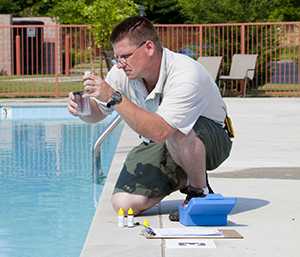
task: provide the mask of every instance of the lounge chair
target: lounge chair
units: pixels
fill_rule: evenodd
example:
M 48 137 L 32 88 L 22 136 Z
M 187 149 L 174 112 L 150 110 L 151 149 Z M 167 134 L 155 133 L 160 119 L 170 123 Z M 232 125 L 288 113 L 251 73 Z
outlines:
M 198 59 L 198 62 L 202 64 L 206 69 L 215 81 L 216 81 L 219 73 L 222 60 L 223 57 L 221 56 L 207 56 L 203 57 L 199 57 Z
M 219 78 L 219 85 L 223 95 L 225 94 L 226 86 L 226 81 L 243 81 L 244 83 L 242 95 L 246 97 L 246 92 L 247 82 L 254 79 L 255 69 L 258 54 L 234 54 L 233 56 L 229 75 L 221 75 Z M 223 89 L 222 86 L 222 81 L 223 83 Z

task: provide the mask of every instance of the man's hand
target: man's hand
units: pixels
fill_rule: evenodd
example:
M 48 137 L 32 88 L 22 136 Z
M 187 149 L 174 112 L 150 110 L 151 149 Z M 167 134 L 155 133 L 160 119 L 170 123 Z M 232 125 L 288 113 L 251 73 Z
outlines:
M 75 101 L 75 98 L 73 92 L 71 92 L 69 93 L 68 102 L 68 110 L 71 114 L 75 116 L 79 116 L 78 109 L 78 105 Z
M 89 74 L 83 78 L 84 84 L 84 96 L 94 97 L 103 102 L 108 102 L 111 98 L 111 96 L 113 92 L 113 90 L 109 84 L 99 77 L 93 74 Z
M 84 76 L 83 78 L 84 82 L 84 88 L 85 92 L 83 96 L 81 97 L 91 96 L 96 97 L 100 100 L 103 101 L 107 99 L 110 99 L 112 92 L 112 88 L 105 82 L 100 78 L 94 75 L 90 74 L 88 76 Z M 94 123 L 99 121 L 106 117 L 106 114 L 102 113 L 100 109 L 98 108 L 97 104 L 94 99 L 89 98 L 91 111 L 91 115 L 85 116 L 80 115 L 78 108 L 79 107 L 75 100 L 75 97 L 72 91 L 69 93 L 68 102 L 68 107 L 67 105 L 68 110 L 73 116 L 77 116 L 78 117 L 82 120 L 89 123 Z M 101 95 L 100 93 L 101 90 Z

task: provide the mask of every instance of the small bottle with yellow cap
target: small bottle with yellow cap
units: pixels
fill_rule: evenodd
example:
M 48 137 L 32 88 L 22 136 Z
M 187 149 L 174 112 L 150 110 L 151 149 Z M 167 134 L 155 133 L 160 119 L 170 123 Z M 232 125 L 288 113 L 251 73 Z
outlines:
M 125 225 L 125 213 L 123 208 L 120 208 L 118 211 L 118 227 L 124 227 Z
M 146 228 L 150 227 L 150 224 L 148 219 L 144 219 L 143 222 L 143 226 Z
M 134 227 L 134 212 L 132 208 L 129 208 L 127 214 L 127 227 Z

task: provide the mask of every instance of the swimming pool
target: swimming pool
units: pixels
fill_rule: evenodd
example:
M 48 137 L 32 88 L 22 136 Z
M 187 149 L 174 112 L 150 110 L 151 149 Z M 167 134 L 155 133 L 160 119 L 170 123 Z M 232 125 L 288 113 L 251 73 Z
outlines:
M 27 114 L 28 108 L 23 106 L 16 111 L 14 107 L 8 109 L 10 116 L 0 120 L 0 234 L 0 256 L 11 257 L 78 257 L 95 211 L 95 200 L 99 197 L 105 178 L 98 185 L 92 184 L 92 162 L 91 149 L 96 139 L 109 123 L 113 117 L 107 119 L 100 123 L 91 125 L 82 122 L 66 113 L 64 105 L 57 108 L 43 106 L 41 111 L 39 108 L 31 109 Z M 102 167 L 105 175 L 107 174 L 122 128 L 120 124 L 106 140 L 102 147 Z M 40 113 L 44 113 L 44 119 L 40 118 Z M 50 112 L 45 117 L 45 109 Z M 17 111 L 24 113 L 17 116 Z

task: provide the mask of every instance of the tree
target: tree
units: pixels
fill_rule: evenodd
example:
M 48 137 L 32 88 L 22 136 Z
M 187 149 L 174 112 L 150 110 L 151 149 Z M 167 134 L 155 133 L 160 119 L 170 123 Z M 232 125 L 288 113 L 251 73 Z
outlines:
M 122 20 L 129 16 L 137 14 L 137 5 L 131 0 L 96 0 L 92 1 L 80 0 L 75 1 L 71 0 L 57 0 L 54 6 L 49 12 L 52 16 L 57 17 L 58 22 L 65 24 L 88 24 L 92 25 L 94 33 L 96 37 L 97 43 L 103 47 L 107 47 L 109 42 L 108 41 L 109 36 L 114 26 Z
M 267 9 L 263 7 L 268 3 L 268 0 L 259 0 L 261 1 L 251 0 L 246 1 L 244 0 L 216 0 L 212 1 L 200 0 L 196 1 L 182 0 L 178 0 L 184 14 L 188 17 L 188 21 L 194 23 L 217 23 L 234 22 L 238 22 L 251 21 L 257 18 L 257 11 L 263 11 Z M 262 13 L 258 16 L 265 17 Z
M 88 5 L 85 0 L 78 0 L 74 1 L 70 0 L 55 0 L 55 1 L 54 5 L 49 9 L 47 14 L 50 16 L 55 17 L 59 23 L 64 24 L 88 24 L 90 23 L 88 19 L 85 14 L 85 10 L 88 6 Z
M 300 20 L 300 3 L 296 0 L 216 0 L 212 1 L 200 0 L 195 1 L 185 0 L 177 0 L 183 13 L 187 18 L 187 22 L 194 23 L 215 23 L 238 22 L 273 21 Z
M 15 16 L 43 16 L 47 15 L 48 10 L 53 6 L 54 2 L 54 0 L 0 0 L 0 13 L 9 14 L 11 14 Z
M 3 14 L 8 14 L 15 13 L 19 11 L 20 6 L 19 6 L 17 1 L 9 0 L 0 0 L 0 13 Z
M 127 17 L 137 14 L 137 5 L 131 0 L 93 0 L 89 1 L 85 0 L 79 0 L 75 1 L 71 0 L 56 0 L 54 7 L 48 12 L 52 16 L 56 17 L 58 22 L 64 24 L 87 24 L 91 25 L 92 32 L 95 38 L 96 45 L 101 48 L 107 67 L 111 68 L 111 48 L 109 40 L 109 35 L 111 34 L 113 27 Z
M 236 19 L 236 13 L 239 13 L 240 7 L 235 0 L 218 0 L 212 1 L 200 0 L 196 1 L 182 0 L 177 0 L 182 9 L 183 14 L 187 17 L 187 23 L 222 23 L 227 17 L 225 16 L 231 17 L 231 19 Z M 229 13 L 226 12 L 229 11 Z
M 179 5 L 178 0 L 159 0 L 161 1 L 153 0 L 135 0 L 135 3 L 145 8 L 145 13 L 147 18 L 155 23 L 167 24 L 174 23 L 180 24 L 185 22 L 185 18 Z
M 89 24 L 93 24 L 94 30 L 98 43 L 102 46 L 107 47 L 108 42 L 107 40 L 114 26 L 126 18 L 133 15 L 137 15 L 137 5 L 131 0 L 95 0 L 92 5 L 87 6 L 84 10 L 84 16 L 88 18 Z
M 277 0 L 275 1 L 276 5 L 275 7 L 270 13 L 269 18 L 270 20 L 279 21 L 295 21 L 300 20 L 300 2 L 297 0 Z

